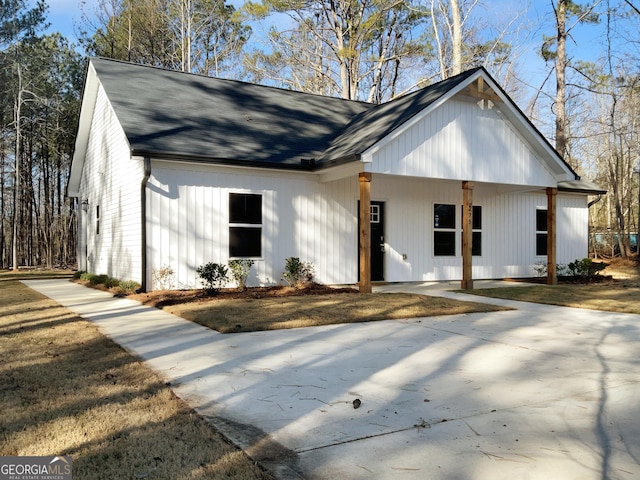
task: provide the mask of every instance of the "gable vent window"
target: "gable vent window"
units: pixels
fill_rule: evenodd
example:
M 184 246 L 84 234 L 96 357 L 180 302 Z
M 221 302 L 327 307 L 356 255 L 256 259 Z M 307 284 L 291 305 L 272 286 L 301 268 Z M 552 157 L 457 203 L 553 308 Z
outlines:
M 547 238 L 548 234 L 547 221 L 547 209 L 536 209 L 536 256 L 547 256 Z
M 229 193 L 229 255 L 232 258 L 243 257 L 261 257 L 262 208 L 262 196 L 258 194 Z
M 456 256 L 456 248 L 455 244 L 456 234 L 455 228 L 456 224 L 456 209 L 455 205 L 443 204 L 434 204 L 434 256 Z

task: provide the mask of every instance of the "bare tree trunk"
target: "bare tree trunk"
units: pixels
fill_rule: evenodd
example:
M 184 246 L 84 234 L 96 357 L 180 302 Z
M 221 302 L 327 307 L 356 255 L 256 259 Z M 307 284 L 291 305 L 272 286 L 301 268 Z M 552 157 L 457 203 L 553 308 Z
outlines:
M 21 120 L 22 92 L 22 77 L 20 64 L 17 64 L 18 82 L 18 93 L 15 106 L 15 128 L 16 132 L 15 147 L 14 187 L 14 205 L 12 250 L 12 268 L 14 272 L 18 272 L 18 240 L 19 208 L 21 201 L 20 188 L 21 190 L 20 179 L 21 178 L 20 163 L 21 151 L 20 153 L 21 131 L 20 126 Z
M 559 0 L 555 11 L 557 31 L 556 79 L 556 93 L 555 108 L 556 122 L 555 134 L 556 138 L 555 145 L 557 151 L 563 159 L 567 156 L 567 147 L 566 132 L 567 128 L 566 109 L 566 68 L 567 64 L 566 51 L 566 39 L 567 35 L 566 28 L 566 0 Z
M 450 0 L 451 9 L 453 23 L 452 27 L 452 76 L 459 74 L 462 70 L 462 34 L 461 15 L 458 0 Z

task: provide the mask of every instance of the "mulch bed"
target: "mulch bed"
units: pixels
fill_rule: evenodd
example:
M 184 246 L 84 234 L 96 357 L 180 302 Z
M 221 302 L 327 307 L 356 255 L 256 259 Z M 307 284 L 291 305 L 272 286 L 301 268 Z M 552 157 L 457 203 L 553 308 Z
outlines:
M 143 304 L 159 308 L 166 306 L 189 302 L 202 302 L 214 299 L 251 299 L 272 298 L 292 296 L 340 294 L 353 294 L 358 293 L 357 289 L 349 287 L 338 288 L 313 283 L 300 287 L 279 286 L 257 287 L 250 287 L 243 291 L 236 288 L 229 288 L 221 289 L 215 293 L 210 293 L 203 289 L 191 290 L 163 290 L 127 296 Z

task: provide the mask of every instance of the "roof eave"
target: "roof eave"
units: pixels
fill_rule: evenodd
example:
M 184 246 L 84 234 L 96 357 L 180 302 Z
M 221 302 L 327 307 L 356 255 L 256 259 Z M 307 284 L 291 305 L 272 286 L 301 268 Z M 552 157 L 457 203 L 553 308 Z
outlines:
M 67 185 L 66 197 L 78 197 L 80 193 L 80 187 L 82 172 L 87 150 L 92 120 L 95 108 L 99 86 L 99 82 L 96 72 L 90 62 L 87 62 L 85 73 L 85 81 L 82 94 L 82 103 L 78 123 L 77 132 L 69 175 Z
M 562 192 L 571 193 L 577 193 L 589 195 L 603 195 L 607 193 L 607 190 L 603 189 L 594 183 L 584 180 L 577 179 L 573 181 L 564 181 L 558 182 L 558 191 Z
M 319 167 L 310 159 L 300 159 L 300 163 L 286 162 L 274 162 L 255 160 L 242 160 L 202 155 L 186 154 L 174 152 L 160 151 L 154 151 L 150 150 L 133 148 L 131 151 L 131 156 L 144 157 L 148 157 L 158 160 L 168 160 L 173 161 L 215 165 L 233 167 L 260 168 L 279 170 L 286 170 L 300 172 L 312 172 Z

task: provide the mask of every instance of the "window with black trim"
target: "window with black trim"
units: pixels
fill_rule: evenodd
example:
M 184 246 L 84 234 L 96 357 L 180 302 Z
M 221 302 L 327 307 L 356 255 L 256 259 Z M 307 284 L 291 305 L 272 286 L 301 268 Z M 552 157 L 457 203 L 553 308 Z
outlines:
M 478 205 L 473 205 L 472 233 L 472 256 L 482 256 L 482 207 Z M 464 231 L 464 225 L 462 229 Z M 462 210 L 464 207 L 462 205 Z
M 96 235 L 99 235 L 100 233 L 100 207 L 98 204 L 96 207 Z
M 455 256 L 456 252 L 455 246 L 456 230 L 455 232 L 456 218 L 456 210 L 455 205 L 443 204 L 434 204 L 434 256 Z
M 542 209 L 538 208 L 540 209 L 536 209 L 536 256 L 547 256 L 547 239 L 548 235 L 547 216 L 547 209 Z
M 262 195 L 258 194 L 229 193 L 229 257 L 261 257 L 262 206 Z

